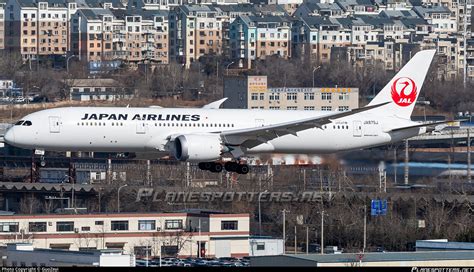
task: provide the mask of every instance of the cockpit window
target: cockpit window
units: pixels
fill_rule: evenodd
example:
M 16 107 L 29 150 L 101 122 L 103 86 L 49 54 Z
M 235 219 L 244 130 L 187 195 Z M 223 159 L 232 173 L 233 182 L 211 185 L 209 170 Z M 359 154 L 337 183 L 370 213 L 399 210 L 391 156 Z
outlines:
M 22 125 L 24 122 L 24 120 L 21 120 L 17 122 L 16 121 L 15 126 L 17 126 Z
M 30 121 L 25 121 L 23 124 L 23 126 L 31 126 L 32 124 L 32 122 Z

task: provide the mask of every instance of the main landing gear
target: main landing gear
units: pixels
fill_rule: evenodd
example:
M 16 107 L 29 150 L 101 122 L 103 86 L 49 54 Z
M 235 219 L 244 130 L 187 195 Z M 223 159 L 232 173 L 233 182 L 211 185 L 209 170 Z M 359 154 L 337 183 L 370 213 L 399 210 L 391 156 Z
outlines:
M 214 173 L 218 173 L 222 171 L 224 167 L 226 171 L 231 172 L 235 172 L 239 174 L 247 174 L 250 170 L 248 165 L 246 164 L 240 164 L 236 162 L 226 162 L 223 167 L 221 163 L 215 162 L 202 162 L 198 164 L 198 165 L 201 170 L 205 170 L 210 171 Z

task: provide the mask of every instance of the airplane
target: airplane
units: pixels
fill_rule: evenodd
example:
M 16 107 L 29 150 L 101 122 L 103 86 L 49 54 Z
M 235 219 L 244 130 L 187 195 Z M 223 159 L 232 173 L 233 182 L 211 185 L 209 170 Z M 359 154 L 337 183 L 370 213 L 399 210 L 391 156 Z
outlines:
M 132 152 L 151 152 L 172 154 L 178 161 L 197 162 L 200 169 L 215 172 L 228 171 L 246 175 L 249 171 L 249 167 L 242 159 L 249 155 L 267 153 L 292 154 L 322 154 L 361 149 L 393 143 L 427 132 L 427 125 L 411 121 L 410 118 L 436 50 L 426 50 L 416 53 L 411 59 L 374 98 L 367 106 L 343 112 L 319 111 L 298 111 L 243 109 L 218 109 L 224 99 L 207 105 L 202 108 L 171 108 L 151 107 L 147 108 L 95 107 L 66 107 L 43 110 L 27 115 L 11 127 L 4 136 L 5 142 L 12 146 L 44 152 L 49 151 Z M 231 157 L 230 161 L 222 163 L 224 157 Z

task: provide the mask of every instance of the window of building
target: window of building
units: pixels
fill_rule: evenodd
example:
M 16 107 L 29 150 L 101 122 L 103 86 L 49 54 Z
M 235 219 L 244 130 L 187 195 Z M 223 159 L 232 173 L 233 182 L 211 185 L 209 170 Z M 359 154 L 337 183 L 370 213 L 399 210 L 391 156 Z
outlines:
M 287 93 L 287 100 L 297 100 L 297 93 Z
M 155 226 L 156 226 L 155 220 L 139 220 L 138 225 L 138 229 L 141 230 L 155 230 Z
M 182 229 L 183 227 L 183 222 L 180 218 L 179 220 L 165 220 L 165 229 Z
M 221 221 L 221 230 L 238 230 L 238 222 L 237 220 L 234 220 L 230 221 Z
M 30 222 L 29 225 L 29 232 L 46 232 L 47 228 L 47 223 L 45 222 Z
M 265 98 L 265 94 L 264 93 L 260 93 L 259 96 L 260 100 L 264 100 Z
M 251 100 L 255 100 L 253 101 L 258 100 L 259 94 L 257 93 L 251 93 Z
M 339 96 L 339 100 L 347 100 L 345 101 L 349 100 L 349 93 L 340 93 Z
M 278 106 L 270 106 L 269 109 L 272 110 L 278 110 L 281 108 Z
M 95 225 L 104 225 L 104 221 L 95 221 Z
M 280 100 L 279 93 L 270 93 L 269 98 L 270 101 L 279 100 Z
M 330 106 L 322 106 L 321 109 L 323 111 L 332 111 L 332 107 Z
M 288 105 L 287 110 L 297 110 L 297 106 L 289 106 Z
M 304 93 L 304 100 L 314 100 L 314 93 Z
M 152 252 L 151 249 L 153 249 L 149 246 L 135 246 L 134 248 L 134 252 L 135 256 L 139 257 L 152 256 Z
M 324 92 L 326 93 L 321 93 L 321 99 L 324 100 L 331 100 L 332 98 L 332 93 L 328 93 Z
M 311 110 L 315 110 L 315 107 L 313 106 L 304 106 L 304 110 L 307 111 Z
M 56 231 L 61 232 L 75 231 L 74 230 L 74 223 L 73 221 L 69 221 L 67 222 L 57 222 L 56 225 Z
M 18 232 L 19 230 L 18 223 L 16 222 L 1 222 L 0 225 L 0 232 Z
M 256 250 L 265 250 L 265 244 L 263 243 L 257 243 L 256 248 Z
M 349 109 L 349 107 L 347 106 L 339 106 L 338 109 L 338 111 L 348 111 Z
M 122 221 L 111 221 L 111 230 L 114 231 L 114 230 L 117 231 L 128 230 L 128 221 L 124 221 L 126 220 Z

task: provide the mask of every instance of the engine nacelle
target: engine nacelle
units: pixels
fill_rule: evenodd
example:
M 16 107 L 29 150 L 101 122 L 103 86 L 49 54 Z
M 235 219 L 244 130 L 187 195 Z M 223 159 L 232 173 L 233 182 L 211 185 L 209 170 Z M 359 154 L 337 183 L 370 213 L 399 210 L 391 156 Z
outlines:
M 206 135 L 194 134 L 188 134 L 186 135 L 181 135 L 175 138 L 174 143 L 174 154 L 176 158 L 181 161 L 200 162 L 213 161 L 221 158 L 224 147 L 222 143 L 221 139 L 219 135 L 205 134 Z

